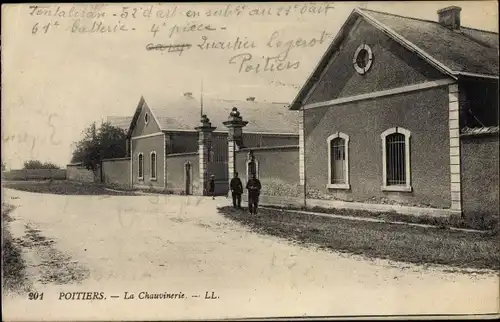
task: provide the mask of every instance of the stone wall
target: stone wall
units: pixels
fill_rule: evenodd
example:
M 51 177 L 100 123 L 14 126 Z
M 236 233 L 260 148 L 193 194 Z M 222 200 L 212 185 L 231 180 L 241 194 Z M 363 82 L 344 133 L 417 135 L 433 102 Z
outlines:
M 85 168 L 85 167 L 80 164 L 69 164 L 67 165 L 66 174 L 66 179 L 68 180 L 82 182 L 100 182 L 100 175 L 99 171 L 94 172 Z
M 183 153 L 179 154 L 171 154 L 166 156 L 166 191 L 179 194 L 197 194 L 199 185 L 199 157 L 197 153 Z M 186 184 L 187 177 L 186 176 L 186 164 L 190 163 L 190 172 L 189 176 L 191 176 L 190 185 Z M 188 187 L 189 191 L 186 191 Z
M 120 187 L 129 188 L 131 183 L 130 182 L 131 175 L 130 170 L 130 158 L 118 158 L 114 159 L 106 159 L 102 161 L 102 173 L 103 171 L 102 179 L 104 183 L 111 186 L 115 186 Z
M 66 179 L 67 174 L 66 173 L 66 169 L 21 169 L 19 170 L 11 170 L 6 172 L 2 172 L 2 179 L 15 181 L 16 180 L 50 180 L 48 179 L 57 180 L 62 180 Z
M 463 213 L 467 216 L 479 217 L 492 216 L 499 217 L 499 138 L 497 133 L 496 136 L 491 135 L 479 137 L 477 136 L 461 137 L 461 161 L 462 199 Z
M 237 152 L 236 157 L 236 169 L 245 187 L 247 180 L 247 168 L 248 154 L 251 150 L 257 164 L 258 173 L 258 177 L 262 185 L 261 195 L 276 196 L 298 197 L 302 195 L 302 191 L 299 184 L 299 147 L 295 146 L 288 146 L 261 148 L 243 149 Z

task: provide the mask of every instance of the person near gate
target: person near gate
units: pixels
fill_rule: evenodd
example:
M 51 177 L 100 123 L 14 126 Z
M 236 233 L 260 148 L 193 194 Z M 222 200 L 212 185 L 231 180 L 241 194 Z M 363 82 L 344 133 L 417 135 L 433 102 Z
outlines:
M 241 196 L 243 192 L 243 188 L 242 183 L 239 177 L 238 176 L 238 172 L 235 172 L 235 176 L 231 179 L 230 184 L 230 189 L 232 193 L 233 207 L 236 208 L 241 209 Z
M 212 199 L 215 199 L 215 175 L 211 175 L 209 182 L 209 193 L 212 197 Z
M 259 197 L 261 188 L 261 184 L 259 180 L 257 179 L 255 174 L 252 174 L 251 179 L 247 182 L 246 189 L 248 189 L 248 204 L 249 212 L 252 214 L 257 214 L 258 205 L 259 201 Z

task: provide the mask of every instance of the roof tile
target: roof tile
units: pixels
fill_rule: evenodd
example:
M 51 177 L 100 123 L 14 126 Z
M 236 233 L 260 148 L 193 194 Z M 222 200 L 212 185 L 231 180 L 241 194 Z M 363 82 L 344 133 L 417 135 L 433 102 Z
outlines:
M 245 101 L 214 99 L 203 99 L 203 113 L 206 114 L 213 126 L 217 127 L 216 132 L 227 132 L 226 127 L 221 123 L 227 120 L 233 107 L 237 107 L 243 119 L 249 122 L 243 131 L 247 132 L 278 133 L 294 134 L 298 134 L 298 126 L 299 116 L 298 112 L 289 110 L 287 105 L 283 103 L 273 103 L 253 101 Z M 152 95 L 145 95 L 144 97 L 146 104 L 150 109 L 160 124 L 161 130 L 192 130 L 200 124 L 201 110 L 201 105 L 199 100 L 191 97 L 185 97 L 173 99 L 162 99 Z M 133 117 L 117 116 L 109 116 L 107 120 L 114 125 L 127 130 Z
M 401 16 L 365 9 L 359 9 L 409 41 L 449 68 L 454 71 L 491 75 L 498 75 L 499 64 L 498 59 L 498 54 L 499 42 L 497 33 L 464 27 L 459 30 L 452 30 L 443 26 L 436 22 Z

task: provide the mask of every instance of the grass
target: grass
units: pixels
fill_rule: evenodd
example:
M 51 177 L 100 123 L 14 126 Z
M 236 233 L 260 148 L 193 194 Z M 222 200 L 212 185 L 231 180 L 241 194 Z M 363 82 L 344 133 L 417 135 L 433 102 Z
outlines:
M 135 195 L 136 193 L 132 191 L 126 190 L 115 191 L 107 190 L 105 186 L 101 184 L 91 183 L 85 183 L 62 180 L 56 180 L 50 181 L 28 182 L 19 181 L 4 183 L 3 186 L 7 188 L 37 193 L 42 193 L 64 195 Z
M 1 212 L 2 218 L 2 239 L 3 237 L 2 254 L 3 286 L 8 291 L 18 292 L 22 290 L 25 284 L 26 276 L 25 272 L 26 264 L 22 257 L 21 248 L 11 234 L 9 228 L 9 223 L 13 219 L 8 215 L 14 208 L 13 206 L 2 202 L 2 208 Z
M 239 211 L 229 207 L 223 207 L 218 209 L 223 216 L 243 224 L 258 233 L 276 236 L 305 245 L 314 245 L 322 249 L 361 255 L 371 258 L 379 258 L 418 264 L 438 264 L 461 268 L 488 269 L 500 269 L 500 244 L 496 233 L 475 233 L 383 223 L 350 220 L 337 218 L 296 213 L 275 209 L 261 209 L 258 215 L 251 215 L 244 211 Z
M 350 216 L 355 217 L 374 218 L 386 221 L 397 221 L 411 223 L 431 225 L 442 227 L 450 227 L 472 229 L 493 231 L 498 233 L 500 229 L 499 215 L 482 215 L 462 217 L 456 215 L 444 216 L 436 216 L 420 215 L 416 216 L 410 215 L 400 214 L 394 211 L 392 212 L 372 212 L 363 210 L 345 209 L 314 207 L 306 209 L 298 207 L 265 206 L 269 208 L 280 210 L 284 210 L 288 209 L 293 210 L 302 210 L 330 214 Z

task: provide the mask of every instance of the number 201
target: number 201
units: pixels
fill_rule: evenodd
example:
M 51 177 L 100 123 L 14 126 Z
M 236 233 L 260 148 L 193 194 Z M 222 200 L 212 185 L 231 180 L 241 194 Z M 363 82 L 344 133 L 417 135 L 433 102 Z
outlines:
M 43 293 L 33 292 L 29 292 L 28 296 L 29 298 L 29 300 L 43 300 Z

